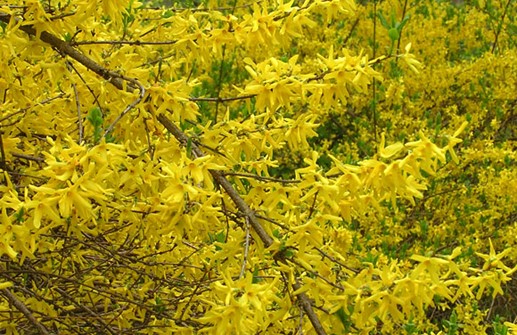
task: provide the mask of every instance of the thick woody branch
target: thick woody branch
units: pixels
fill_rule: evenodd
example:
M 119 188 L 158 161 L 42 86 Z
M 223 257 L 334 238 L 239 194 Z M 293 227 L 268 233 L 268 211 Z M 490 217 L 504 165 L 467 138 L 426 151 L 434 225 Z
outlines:
M 256 216 L 254 212 L 242 198 L 223 174 L 222 172 L 215 170 L 210 170 L 210 172 L 213 177 L 223 188 L 225 190 L 242 214 L 249 219 L 250 224 L 266 247 L 273 245 L 273 240 L 264 229 Z M 182 145 L 186 146 L 189 140 L 187 135 L 182 132 L 177 126 L 168 119 L 165 115 L 161 114 L 156 118 Z M 192 151 L 196 157 L 201 157 L 205 156 L 198 146 L 191 142 Z
M 62 54 L 69 56 L 100 76 L 108 81 L 120 90 L 140 88 L 140 92 L 145 92 L 142 85 L 136 80 L 129 82 L 130 87 L 126 88 L 124 84 L 125 78 L 116 73 L 113 73 L 83 54 L 68 43 L 45 31 L 37 32 L 32 25 L 20 26 L 20 29 L 30 35 L 38 36 L 44 42 L 49 44 Z M 267 233 L 254 212 L 239 194 L 225 176 L 223 172 L 215 170 L 210 170 L 211 175 L 226 192 L 239 210 L 247 219 L 252 228 L 266 247 L 273 245 L 273 238 Z M 305 293 L 300 293 L 297 296 L 304 311 L 307 315 L 317 334 L 322 335 L 326 333 L 312 307 L 311 301 Z M 157 119 L 182 145 L 187 146 L 189 139 L 187 135 L 164 115 L 160 114 Z M 195 144 L 190 141 L 190 145 L 193 153 L 196 157 L 202 157 L 206 154 Z M 0 13 L 0 20 L 8 23 L 11 19 L 10 15 Z M 298 280 L 292 284 L 294 291 L 301 289 L 301 285 Z M 285 258 L 280 255 L 277 260 L 282 262 L 286 262 Z

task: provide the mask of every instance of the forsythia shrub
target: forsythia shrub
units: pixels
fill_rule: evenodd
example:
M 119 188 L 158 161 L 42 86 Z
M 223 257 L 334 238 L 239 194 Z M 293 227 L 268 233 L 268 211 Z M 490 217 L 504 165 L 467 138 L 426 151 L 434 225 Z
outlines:
M 0 3 L 0 98 L 1 208 L 0 239 L 0 329 L 6 334 L 298 334 L 517 334 L 515 299 L 517 260 L 515 117 L 517 70 L 515 8 L 510 1 L 357 1 L 350 0 L 274 1 L 185 1 L 171 5 L 168 1 L 98 0 L 42 1 L 22 0 Z

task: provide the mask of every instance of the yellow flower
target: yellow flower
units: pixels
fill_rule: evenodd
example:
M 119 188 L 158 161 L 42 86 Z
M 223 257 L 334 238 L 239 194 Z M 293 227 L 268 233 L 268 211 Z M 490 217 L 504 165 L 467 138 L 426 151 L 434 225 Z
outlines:
M 513 251 L 512 247 L 507 249 L 498 254 L 496 252 L 492 243 L 492 239 L 489 239 L 490 249 L 489 254 L 476 253 L 476 255 L 484 259 L 485 261 L 482 269 L 485 271 L 490 269 L 497 268 L 502 269 L 506 271 L 511 271 L 512 269 L 502 263 L 501 259 Z
M 16 259 L 17 253 L 11 246 L 11 242 L 13 239 L 13 227 L 11 222 L 11 218 L 7 215 L 7 211 L 6 207 L 3 207 L 2 210 L 0 226 L 0 256 L 6 254 L 12 259 Z
M 379 145 L 379 155 L 383 158 L 387 159 L 392 157 L 394 156 L 401 151 L 404 147 L 403 143 L 398 142 L 393 144 L 386 147 L 385 146 L 385 134 L 384 131 L 381 135 L 381 142 Z
M 456 164 L 460 161 L 459 160 L 456 154 L 453 149 L 455 145 L 462 142 L 462 140 L 456 137 L 461 134 L 468 124 L 467 120 L 466 122 L 463 122 L 459 129 L 454 133 L 452 137 L 449 138 L 449 142 L 446 148 L 446 149 L 450 154 L 453 160 Z
M 413 54 L 409 52 L 411 48 L 411 43 L 408 43 L 405 47 L 405 53 L 403 54 L 398 57 L 402 58 L 412 71 L 418 74 L 420 69 L 422 68 L 422 64 L 417 60 Z
M 68 184 L 70 186 L 66 189 L 60 190 L 59 192 L 61 196 L 58 202 L 60 214 L 65 218 L 69 217 L 73 214 L 77 213 L 83 218 L 90 218 L 92 214 L 92 207 L 90 201 L 80 193 L 84 193 L 79 190 L 79 185 L 77 184 L 72 185 L 69 181 Z
M 201 157 L 192 160 L 186 157 L 185 158 L 185 165 L 183 168 L 183 174 L 188 175 L 193 179 L 194 183 L 198 185 L 203 182 L 211 189 L 213 186 L 212 177 L 209 170 L 223 170 L 224 166 L 219 165 L 210 161 L 213 160 L 213 156 L 205 156 Z
M 441 285 L 439 276 L 441 271 L 442 266 L 445 266 L 449 264 L 449 261 L 440 258 L 432 257 L 427 257 L 419 255 L 413 255 L 409 258 L 421 263 L 416 267 L 411 276 L 412 278 L 417 279 L 422 272 L 426 271 L 429 275 L 432 282 L 436 285 Z
M 504 322 L 504 324 L 507 328 L 508 326 L 509 334 L 512 335 L 517 335 L 517 324 L 516 324 L 513 322 Z
M 14 285 L 13 284 L 12 282 L 0 282 L 0 290 L 2 290 L 10 287 Z

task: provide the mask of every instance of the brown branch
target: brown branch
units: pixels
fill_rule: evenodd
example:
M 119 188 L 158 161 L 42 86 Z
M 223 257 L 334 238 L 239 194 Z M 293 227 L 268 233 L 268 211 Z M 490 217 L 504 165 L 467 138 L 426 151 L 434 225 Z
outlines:
M 113 129 L 118 122 L 132 109 L 142 100 L 146 92 L 146 91 L 143 85 L 136 79 L 129 78 L 124 76 L 121 76 L 121 78 L 133 84 L 139 88 L 140 93 L 137 99 L 136 99 L 123 110 L 121 114 L 117 116 L 117 117 L 113 122 L 106 130 L 104 134 L 105 138 Z
M 235 176 L 239 177 L 255 179 L 257 180 L 266 182 L 266 181 L 282 183 L 283 184 L 289 184 L 294 183 L 292 184 L 300 183 L 300 180 L 290 180 L 277 178 L 261 176 L 254 174 L 248 173 L 228 172 L 223 172 L 224 177 L 225 176 Z
M 297 296 L 300 303 L 303 309 L 307 315 L 317 334 L 321 335 L 326 334 L 326 332 L 320 322 L 312 307 L 312 303 L 308 296 L 304 293 L 299 293 Z M 296 282 L 292 284 L 293 289 L 296 291 L 300 289 L 301 285 L 296 278 Z
M 249 94 L 251 95 L 246 95 L 242 96 L 225 98 L 217 97 L 208 98 L 202 97 L 193 97 L 189 98 L 190 101 L 194 101 L 194 102 L 198 101 L 213 102 L 222 102 L 231 101 L 242 100 L 252 98 L 256 96 L 256 94 Z
M 3 294 L 10 302 L 17 309 L 39 330 L 40 334 L 49 335 L 53 334 L 46 329 L 34 316 L 24 303 L 18 299 L 19 298 L 8 289 L 3 289 L 2 292 Z
M 23 25 L 18 28 L 31 36 L 37 36 L 42 41 L 54 47 L 60 54 L 69 56 L 77 61 L 101 77 L 105 79 L 119 89 L 124 90 L 123 80 L 119 74 L 110 71 L 83 54 L 65 41 L 45 31 L 38 32 L 32 25 Z M 8 24 L 11 19 L 11 15 L 4 13 L 0 13 L 0 20 Z
M 348 41 L 351 37 L 358 24 L 360 20 L 360 17 L 358 17 L 354 22 L 348 34 L 344 39 L 342 45 L 345 46 L 348 42 Z
M 115 333 L 104 321 L 101 317 L 89 308 L 83 304 L 76 302 L 74 298 L 64 290 L 59 287 L 57 287 L 54 289 L 67 299 L 74 305 L 87 313 L 97 320 L 104 327 L 102 328 L 106 330 L 111 334 L 115 334 Z
M 230 197 L 244 217 L 248 218 L 252 227 L 258 235 L 266 248 L 273 244 L 273 240 L 267 233 L 260 223 L 254 212 L 233 187 L 229 181 L 225 177 L 222 171 L 210 170 L 211 174 L 217 183 L 219 183 Z M 184 133 L 164 115 L 160 114 L 157 119 L 185 148 L 189 142 L 188 136 Z M 199 147 L 190 141 L 190 145 L 195 156 L 198 157 L 204 157 L 205 155 L 199 148 Z
M 92 41 L 88 40 L 86 41 L 74 41 L 70 42 L 71 47 L 72 46 L 85 45 L 100 45 L 104 44 L 111 45 L 169 45 L 177 43 L 177 41 L 176 40 L 168 41 L 141 41 L 137 40 L 133 41 L 120 41 L 112 40 L 96 41 Z
M 133 89 L 140 87 L 140 94 L 145 91 L 140 83 L 135 79 L 128 79 L 118 74 L 108 70 L 74 48 L 68 43 L 45 31 L 43 31 L 38 35 L 36 30 L 31 24 L 18 28 L 30 35 L 38 36 L 42 41 L 51 45 L 59 52 L 63 55 L 67 55 L 74 59 L 112 84 L 120 90 Z M 273 243 L 273 239 L 266 231 L 259 221 L 255 213 L 243 199 L 220 170 L 208 170 L 214 179 L 227 193 L 241 213 L 247 220 L 266 248 L 270 247 Z M 197 157 L 202 157 L 206 155 L 203 152 L 196 144 L 189 140 L 189 137 L 182 131 L 163 114 L 159 114 L 156 119 L 185 147 L 189 144 L 192 149 L 192 153 Z M 299 293 L 297 297 L 304 311 L 307 315 L 317 334 L 321 335 L 325 335 L 326 333 L 312 307 L 311 299 L 304 293 Z M 11 16 L 0 12 L 0 20 L 9 23 Z M 295 291 L 299 290 L 301 286 L 298 280 L 291 284 Z M 286 262 L 285 257 L 282 253 L 277 261 Z M 126 88 L 124 84 L 124 79 L 132 83 Z
M 494 53 L 496 49 L 498 41 L 499 36 L 502 29 L 503 23 L 507 13 L 509 7 L 512 1 L 513 0 L 508 0 L 499 23 L 497 30 L 495 34 L 494 42 L 491 49 L 491 53 Z
M 245 228 L 245 241 L 244 246 L 243 259 L 239 276 L 239 279 L 243 278 L 245 274 L 246 266 L 248 257 L 250 241 L 249 223 L 247 218 L 246 217 Z
M 35 156 L 18 153 L 11 153 L 12 156 L 15 157 L 27 160 L 34 161 L 39 163 L 44 162 L 44 158 L 42 157 Z
M 51 21 L 63 19 L 63 18 L 75 15 L 77 13 L 75 12 L 70 12 L 68 13 L 64 13 L 60 14 L 50 17 L 50 19 Z
M 189 11 L 192 12 L 200 12 L 221 11 L 232 11 L 237 8 L 248 8 L 252 6 L 252 3 L 248 4 L 238 6 L 226 7 L 204 8 L 199 7 L 197 8 L 168 8 L 166 9 L 175 12 Z M 140 8 L 143 10 L 164 10 L 164 8 L 160 7 L 148 7 L 144 8 Z M 261 0 L 257 1 L 253 2 L 259 4 L 263 1 Z
M 3 136 L 2 138 L 3 133 L 1 130 L 0 133 L 0 169 L 5 170 L 6 168 L 6 159 L 4 147 L 3 140 Z M 7 181 L 5 181 L 5 182 L 7 186 Z
M 73 88 L 76 102 L 77 113 L 78 119 L 78 125 L 79 137 L 78 142 L 79 146 L 82 142 L 83 138 L 83 127 L 81 109 L 81 104 L 80 102 L 78 93 L 77 88 L 75 83 L 72 84 Z

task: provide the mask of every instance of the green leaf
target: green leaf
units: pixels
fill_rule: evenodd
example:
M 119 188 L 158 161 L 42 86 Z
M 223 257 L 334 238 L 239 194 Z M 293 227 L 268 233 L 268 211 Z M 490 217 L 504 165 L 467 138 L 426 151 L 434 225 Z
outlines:
M 101 110 L 97 107 L 93 107 L 90 111 L 86 118 L 88 122 L 92 125 L 94 129 L 93 134 L 93 143 L 98 143 L 101 138 L 102 134 L 102 126 L 104 122 Z
M 2 29 L 2 33 L 5 34 L 7 26 L 7 23 L 3 22 L 4 21 L 0 21 L 0 26 Z
M 399 31 L 400 32 L 401 32 L 404 26 L 408 21 L 410 19 L 410 15 L 406 15 L 401 22 L 397 23 L 395 26 Z
M 344 328 L 346 333 L 348 333 L 352 324 L 352 323 L 348 314 L 346 313 L 344 308 L 342 306 L 339 310 L 334 313 L 334 315 L 338 317 Z
M 383 26 L 387 29 L 390 29 L 390 25 L 388 23 L 386 19 L 382 13 L 382 12 L 379 11 L 378 14 L 378 16 L 381 22 L 382 26 Z
M 400 36 L 399 31 L 398 29 L 393 27 L 389 29 L 388 34 L 391 40 L 392 41 L 396 41 L 398 40 Z

